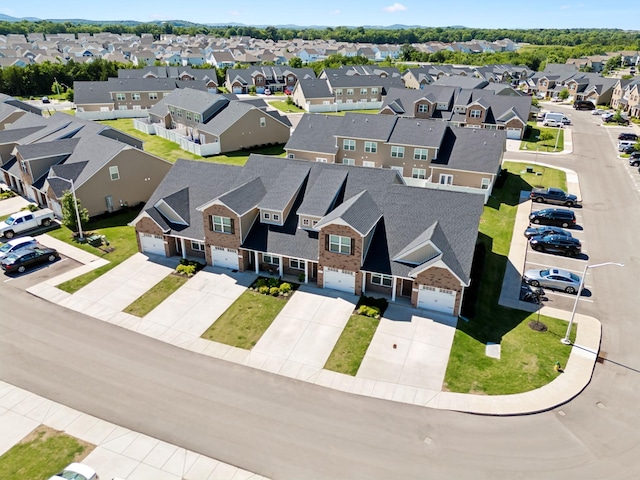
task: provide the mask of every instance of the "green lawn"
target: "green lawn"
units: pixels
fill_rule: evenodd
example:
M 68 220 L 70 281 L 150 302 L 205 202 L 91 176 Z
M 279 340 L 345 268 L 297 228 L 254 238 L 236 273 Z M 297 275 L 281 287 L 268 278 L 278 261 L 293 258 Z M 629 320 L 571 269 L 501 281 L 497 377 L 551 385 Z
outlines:
M 176 274 L 170 274 L 155 285 L 122 311 L 142 318 L 150 312 L 188 281 L 188 277 Z
M 69 464 L 75 461 L 80 461 L 88 455 L 95 447 L 92 445 L 65 434 L 44 426 L 39 426 L 19 443 L 14 446 L 0 457 L 0 480 L 45 480 L 58 473 Z
M 288 113 L 304 113 L 305 110 L 299 107 L 294 104 L 289 104 L 285 101 L 277 100 L 279 101 L 269 101 L 268 103 L 275 108 L 283 112 Z
M 521 150 L 530 150 L 544 152 L 558 152 L 564 150 L 564 129 L 558 128 L 539 127 L 536 122 L 528 122 L 529 127 L 530 125 L 529 135 L 523 138 L 520 147 Z M 552 139 L 540 140 L 539 137 L 543 132 L 547 132 L 553 135 Z M 555 149 L 556 143 L 556 137 L 557 139 L 557 149 Z
M 138 251 L 134 228 L 126 225 L 137 216 L 138 211 L 128 211 L 106 219 L 90 222 L 85 227 L 85 233 L 94 232 L 105 236 L 113 250 L 108 253 L 95 247 L 86 244 L 82 244 L 75 241 L 70 230 L 63 226 L 59 229 L 47 233 L 51 236 L 109 260 L 109 263 L 92 271 L 56 286 L 65 292 L 73 293 L 116 266 Z M 104 244 L 103 249 L 107 248 Z
M 133 127 L 133 119 L 104 120 L 99 122 L 124 132 L 132 136 L 144 141 L 144 149 L 145 151 L 169 161 L 173 163 L 179 158 L 197 160 L 204 158 L 181 149 L 179 145 L 156 135 L 149 135 L 139 131 Z
M 183 150 L 177 144 L 156 135 L 149 135 L 139 131 L 134 128 L 132 119 L 105 120 L 100 122 L 122 131 L 144 141 L 144 150 L 173 163 L 179 158 L 219 163 L 238 165 L 243 166 L 246 162 L 250 154 L 255 153 L 284 157 L 286 154 L 282 145 L 271 146 L 249 150 L 244 150 L 208 157 L 202 157 Z
M 356 375 L 359 368 L 379 323 L 379 319 L 353 314 L 350 318 L 342 332 L 327 361 L 324 367 L 326 369 L 354 376 Z
M 498 301 L 510 246 L 520 191 L 531 189 L 532 185 L 551 186 L 566 188 L 566 178 L 564 172 L 544 168 L 544 175 L 520 174 L 527 167 L 526 163 L 505 162 L 504 167 L 510 172 L 502 189 L 494 189 L 493 196 L 485 207 L 481 218 L 479 240 L 486 248 L 475 317 L 466 321 L 461 319 L 458 323 L 445 377 L 444 388 L 454 392 L 490 394 L 512 394 L 531 390 L 547 384 L 559 375 L 554 370 L 555 361 L 565 366 L 571 350 L 570 346 L 563 345 L 560 341 L 566 330 L 567 322 L 545 317 L 539 318 L 549 328 L 542 334 L 529 328 L 528 323 L 537 319 L 538 315 L 499 306 Z M 487 342 L 499 343 L 501 347 L 501 360 L 496 360 L 484 355 Z M 536 166 L 535 170 L 543 170 Z
M 251 290 L 247 290 L 202 334 L 202 338 L 248 350 L 252 349 L 282 309 L 286 303 L 286 298 L 265 295 Z

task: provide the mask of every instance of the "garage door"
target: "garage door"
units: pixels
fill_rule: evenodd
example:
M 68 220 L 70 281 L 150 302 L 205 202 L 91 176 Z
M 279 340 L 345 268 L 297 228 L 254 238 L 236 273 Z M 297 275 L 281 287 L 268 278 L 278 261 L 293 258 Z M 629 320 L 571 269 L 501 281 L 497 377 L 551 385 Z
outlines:
M 507 131 L 507 138 L 510 139 L 521 139 L 522 129 L 518 128 L 507 128 L 506 133 Z
M 154 254 L 159 255 L 166 256 L 165 247 L 163 236 L 158 235 L 154 235 L 146 233 L 140 233 L 140 241 L 143 254 L 144 253 Z
M 450 314 L 453 315 L 456 296 L 456 292 L 451 290 L 443 289 L 420 284 L 418 296 L 418 308 L 422 308 Z
M 222 247 L 212 246 L 212 254 L 213 266 L 232 269 L 238 269 L 238 250 L 232 249 Z
M 332 289 L 354 294 L 355 288 L 355 272 L 353 272 L 326 267 L 324 269 L 324 288 Z

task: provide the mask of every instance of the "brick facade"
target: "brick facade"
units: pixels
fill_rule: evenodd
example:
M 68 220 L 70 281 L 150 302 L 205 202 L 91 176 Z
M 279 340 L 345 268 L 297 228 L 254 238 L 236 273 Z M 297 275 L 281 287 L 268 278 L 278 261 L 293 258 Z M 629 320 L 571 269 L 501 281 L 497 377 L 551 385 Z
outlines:
M 240 231 L 240 224 L 238 216 L 228 208 L 222 205 L 212 205 L 203 212 L 204 217 L 203 219 L 205 239 L 205 246 L 206 261 L 208 265 L 212 265 L 211 246 L 216 246 L 234 249 L 238 250 L 241 244 Z M 212 216 L 216 216 L 227 217 L 231 219 L 232 227 L 232 233 L 221 233 L 213 231 Z M 238 262 L 242 265 L 243 262 Z
M 362 276 L 360 272 L 360 268 L 362 263 L 362 256 L 363 240 L 359 233 L 347 226 L 333 224 L 325 226 L 321 229 L 318 242 L 319 254 L 318 285 L 323 287 L 323 274 L 320 270 L 326 267 L 334 268 L 352 272 L 356 272 L 355 283 L 355 293 L 358 294 L 362 291 Z M 335 253 L 329 251 L 329 235 L 338 235 L 351 238 L 351 254 L 346 254 Z
M 140 233 L 144 233 L 154 235 L 163 236 L 165 243 L 165 255 L 170 256 L 175 255 L 175 250 L 173 253 L 170 248 L 170 243 L 157 223 L 150 218 L 146 217 L 142 217 L 136 224 L 135 227 L 136 235 L 136 239 L 138 247 L 138 251 L 142 252 L 140 237 Z
M 456 291 L 456 297 L 453 314 L 458 315 L 460 311 L 460 303 L 461 303 L 463 287 L 460 282 L 449 270 L 438 267 L 432 267 L 420 273 L 419 273 L 414 282 L 412 290 L 411 303 L 413 306 L 417 306 L 418 294 L 418 289 L 419 285 L 424 285 Z

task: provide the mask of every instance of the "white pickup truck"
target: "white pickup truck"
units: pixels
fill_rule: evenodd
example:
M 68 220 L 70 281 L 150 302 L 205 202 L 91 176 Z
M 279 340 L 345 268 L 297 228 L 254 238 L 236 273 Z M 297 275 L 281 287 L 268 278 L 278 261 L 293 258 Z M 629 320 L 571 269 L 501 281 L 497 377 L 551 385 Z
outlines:
M 53 210 L 45 208 L 33 212 L 26 210 L 15 213 L 11 215 L 4 221 L 0 223 L 0 234 L 9 240 L 17 234 L 25 232 L 42 226 L 47 227 L 51 225 L 55 219 Z

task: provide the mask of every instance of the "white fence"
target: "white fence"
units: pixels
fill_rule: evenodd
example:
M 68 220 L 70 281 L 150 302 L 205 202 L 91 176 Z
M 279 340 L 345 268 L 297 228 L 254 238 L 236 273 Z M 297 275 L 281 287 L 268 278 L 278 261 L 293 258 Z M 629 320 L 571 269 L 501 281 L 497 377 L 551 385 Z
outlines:
M 486 204 L 490 196 L 491 192 L 489 189 L 474 188 L 472 187 L 453 185 L 448 185 L 437 183 L 427 182 L 421 181 L 425 183 L 419 186 L 422 186 L 426 188 L 441 190 L 447 190 L 452 191 L 469 193 L 480 194 L 484 196 L 484 203 Z M 405 182 L 410 185 L 407 178 L 405 178 Z M 411 185 L 413 186 L 417 186 L 419 185 Z
M 112 120 L 124 118 L 144 118 L 148 116 L 148 112 L 145 110 L 110 110 L 108 111 L 76 111 L 75 115 L 76 117 L 88 120 Z
M 155 124 L 147 122 L 147 119 L 140 120 L 134 118 L 133 123 L 134 128 L 144 133 L 151 135 L 156 135 Z
M 307 104 L 307 111 L 310 113 L 320 113 L 344 111 L 361 110 L 379 110 L 382 105 L 383 101 L 378 101 L 374 102 L 339 103 L 323 104 Z
M 219 154 L 221 150 L 220 143 L 199 144 L 192 141 L 188 138 L 178 134 L 175 130 L 170 130 L 158 125 L 154 125 L 155 134 L 179 145 L 181 149 L 200 156 L 210 156 Z

